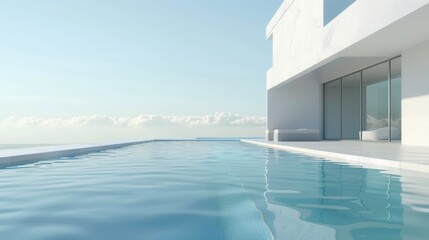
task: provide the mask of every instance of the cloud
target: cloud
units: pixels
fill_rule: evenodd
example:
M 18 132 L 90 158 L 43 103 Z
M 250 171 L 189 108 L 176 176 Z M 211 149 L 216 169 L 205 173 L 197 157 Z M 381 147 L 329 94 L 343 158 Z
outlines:
M 221 112 L 202 116 L 168 116 L 143 114 L 131 117 L 115 117 L 102 115 L 77 116 L 65 118 L 47 118 L 34 116 L 20 117 L 10 117 L 6 119 L 0 120 L 0 144 L 35 144 L 88 143 L 118 141 L 124 141 L 157 138 L 183 138 L 206 137 L 248 137 L 263 136 L 265 128 L 265 117 L 253 116 L 248 116 Z
M 210 115 L 200 116 L 172 116 L 150 115 L 141 115 L 133 117 L 112 117 L 101 115 L 78 116 L 67 118 L 44 118 L 33 116 L 23 117 L 19 118 L 15 117 L 11 117 L 0 121 L 0 126 L 26 126 L 61 127 L 97 126 L 127 127 L 164 126 L 184 126 L 188 127 L 201 126 L 236 126 L 259 127 L 264 126 L 266 121 L 266 117 L 250 116 L 221 112 Z

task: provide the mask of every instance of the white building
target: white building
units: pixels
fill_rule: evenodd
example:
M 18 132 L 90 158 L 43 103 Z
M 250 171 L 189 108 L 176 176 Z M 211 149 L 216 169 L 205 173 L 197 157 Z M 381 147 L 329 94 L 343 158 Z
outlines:
M 429 146 L 429 0 L 285 0 L 267 27 L 267 38 L 273 42 L 273 66 L 267 73 L 267 130 L 273 131 L 277 129 L 317 129 L 320 133 L 320 138 L 334 140 L 349 139 L 375 141 L 399 141 L 407 145 Z

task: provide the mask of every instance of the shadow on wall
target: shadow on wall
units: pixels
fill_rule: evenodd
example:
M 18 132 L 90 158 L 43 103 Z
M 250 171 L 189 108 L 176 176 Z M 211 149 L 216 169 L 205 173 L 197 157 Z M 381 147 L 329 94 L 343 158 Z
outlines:
M 306 76 L 302 78 L 297 79 L 284 85 L 267 91 L 267 129 L 273 130 L 276 129 L 321 129 L 322 102 L 322 86 L 314 76 Z

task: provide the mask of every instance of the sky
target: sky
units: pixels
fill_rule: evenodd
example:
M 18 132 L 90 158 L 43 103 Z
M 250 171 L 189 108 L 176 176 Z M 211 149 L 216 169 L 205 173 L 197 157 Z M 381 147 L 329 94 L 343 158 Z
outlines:
M 283 0 L 248 0 L 244 1 L 230 0 L 159 0 L 155 1 L 143 0 L 40 0 L 4 0 L 0 9 L 0 27 L 2 31 L 0 42 L 0 144 L 23 143 L 63 143 L 132 140 L 148 138 L 185 137 L 262 136 L 265 125 L 265 74 L 272 64 L 271 42 L 265 39 L 265 27 Z

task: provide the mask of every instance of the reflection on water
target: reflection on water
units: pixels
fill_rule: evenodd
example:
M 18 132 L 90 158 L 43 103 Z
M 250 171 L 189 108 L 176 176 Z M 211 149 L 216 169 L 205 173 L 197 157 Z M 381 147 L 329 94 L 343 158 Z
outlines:
M 267 159 L 276 159 L 283 158 L 282 161 L 267 161 L 267 188 L 266 199 L 269 204 L 286 206 L 300 212 L 299 218 L 311 225 L 304 234 L 313 239 L 326 227 L 325 233 L 330 237 L 334 228 L 338 238 L 344 239 L 373 238 L 389 235 L 391 239 L 401 239 L 399 232 L 402 226 L 401 187 L 398 177 L 387 174 L 381 174 L 378 170 L 351 167 L 324 161 L 309 161 L 303 157 L 296 159 L 288 159 L 288 154 L 273 151 Z M 292 194 L 276 193 L 280 189 L 294 190 L 298 193 Z M 323 223 L 324 227 L 320 226 L 314 227 Z
M 427 199 L 428 190 L 425 186 L 428 181 L 426 176 L 418 178 L 412 173 L 402 176 L 394 175 L 374 169 L 367 169 L 351 166 L 270 149 L 266 149 L 265 166 L 265 192 L 261 195 L 253 194 L 255 198 L 263 197 L 265 202 L 258 205 L 262 210 L 266 222 L 277 239 L 425 239 L 429 231 L 424 227 L 419 227 L 420 222 L 429 222 L 428 204 L 422 206 L 426 211 L 416 211 L 421 204 L 415 204 L 418 199 Z M 404 197 L 412 201 L 408 205 L 404 205 Z M 403 186 L 407 187 L 410 192 L 404 191 Z M 400 182 L 407 179 L 407 183 Z

